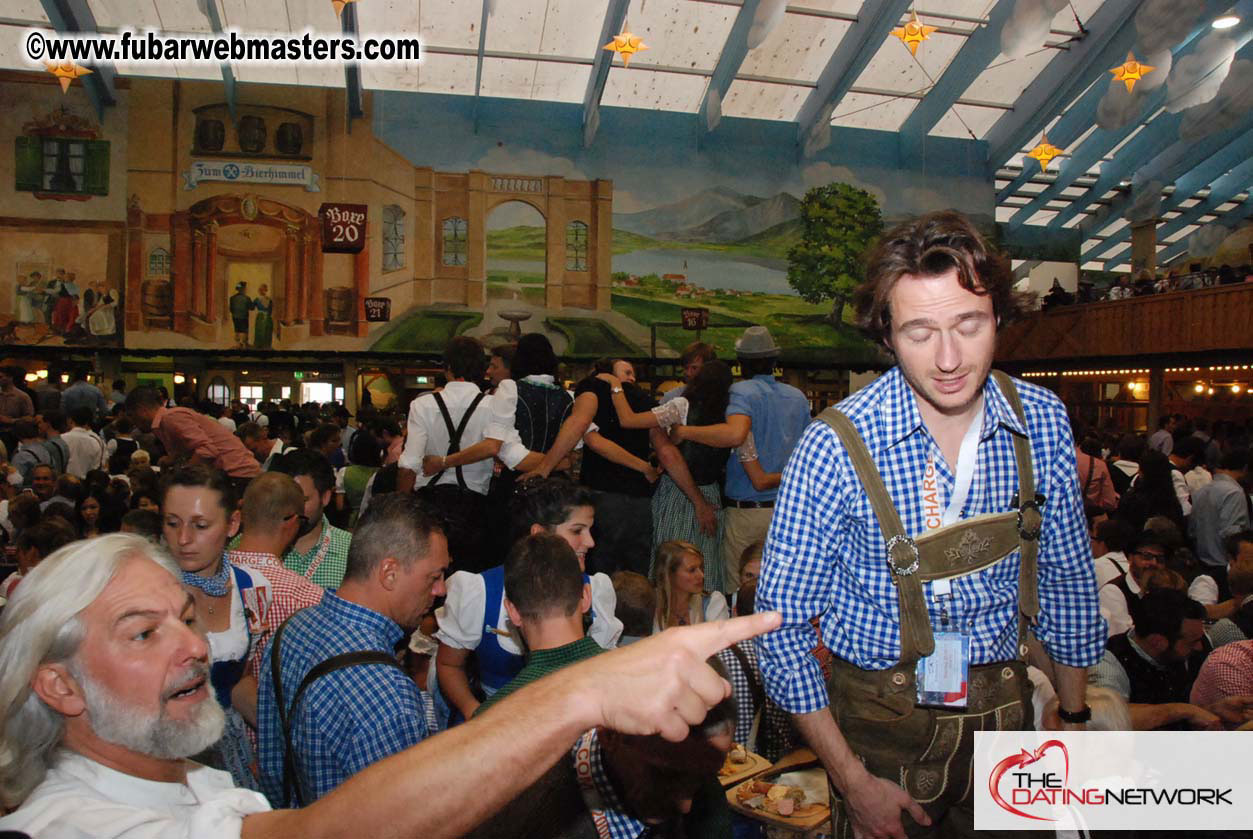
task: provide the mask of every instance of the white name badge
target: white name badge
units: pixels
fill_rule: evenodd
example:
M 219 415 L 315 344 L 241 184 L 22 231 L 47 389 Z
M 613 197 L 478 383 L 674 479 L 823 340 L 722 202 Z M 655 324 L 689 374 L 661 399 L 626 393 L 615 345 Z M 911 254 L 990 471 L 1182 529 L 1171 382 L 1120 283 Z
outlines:
M 970 636 L 964 633 L 938 632 L 934 634 L 935 650 L 931 655 L 918 661 L 916 670 L 917 704 L 925 706 L 963 709 L 967 707 L 970 651 Z

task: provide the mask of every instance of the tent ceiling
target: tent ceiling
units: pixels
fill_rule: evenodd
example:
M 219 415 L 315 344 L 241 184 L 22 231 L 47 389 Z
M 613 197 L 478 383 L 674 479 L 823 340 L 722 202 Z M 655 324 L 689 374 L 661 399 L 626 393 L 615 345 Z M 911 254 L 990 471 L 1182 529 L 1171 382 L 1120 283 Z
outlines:
M 1188 112 L 1164 105 L 1162 94 L 1117 130 L 1097 130 L 1097 106 L 1111 83 L 1108 56 L 1129 46 L 1140 52 L 1146 37 L 1176 51 L 1176 63 L 1191 51 L 1203 52 L 1211 18 L 1232 8 L 1245 19 L 1230 34 L 1246 74 L 1253 65 L 1253 0 L 1068 0 L 1047 23 L 1041 19 L 1036 41 L 1010 56 L 995 35 L 1008 12 L 1020 16 L 1013 0 L 918 0 L 918 17 L 937 29 L 913 57 L 895 37 L 884 38 L 831 111 L 831 125 L 902 132 L 902 142 L 920 142 L 907 136 L 917 107 L 926 102 L 928 136 L 989 140 L 998 193 L 998 219 L 1015 224 L 1081 227 L 1087 237 L 1083 251 L 1105 248 L 1100 264 L 1125 268 L 1130 250 L 1104 241 L 1122 228 L 1095 213 L 1122 212 L 1146 202 L 1145 193 L 1179 184 L 1193 193 L 1169 203 L 1178 213 L 1197 205 L 1220 180 L 1222 192 L 1185 226 L 1172 226 L 1169 241 L 1184 241 L 1186 232 L 1210 221 L 1248 217 L 1250 184 L 1227 176 L 1234 168 L 1213 163 L 1221 149 L 1190 153 L 1170 119 L 1188 126 Z M 889 0 L 791 0 L 778 24 L 758 47 L 745 51 L 736 18 L 772 0 L 627 0 L 626 25 L 649 45 L 625 68 L 615 59 L 600 94 L 599 105 L 698 113 L 725 52 L 737 57 L 720 105 L 723 116 L 795 122 L 831 60 L 859 19 L 893 6 Z M 426 52 L 420 64 L 362 66 L 363 88 L 584 104 L 606 17 L 624 0 L 359 0 L 354 6 L 359 31 L 418 35 Z M 250 33 L 340 32 L 330 0 L 8 0 L 0 14 L 0 67 L 28 69 L 17 51 L 26 26 L 50 26 L 48 9 L 78 2 L 87 7 L 102 32 L 124 27 L 204 34 L 212 31 L 211 5 L 223 27 Z M 237 81 L 345 87 L 342 67 L 258 67 L 231 67 Z M 1065 156 L 1041 174 L 1037 163 L 1022 156 L 1046 129 L 1068 134 L 1060 144 L 1082 162 L 1081 171 L 1067 171 Z M 117 65 L 118 75 L 221 80 L 219 68 L 166 65 Z M 1218 115 L 1228 143 L 1245 144 L 1253 157 L 1248 95 Z M 1051 70 L 1072 84 L 1063 100 L 1041 109 L 1032 82 Z M 1149 164 L 1153 181 L 1139 183 L 1140 164 Z

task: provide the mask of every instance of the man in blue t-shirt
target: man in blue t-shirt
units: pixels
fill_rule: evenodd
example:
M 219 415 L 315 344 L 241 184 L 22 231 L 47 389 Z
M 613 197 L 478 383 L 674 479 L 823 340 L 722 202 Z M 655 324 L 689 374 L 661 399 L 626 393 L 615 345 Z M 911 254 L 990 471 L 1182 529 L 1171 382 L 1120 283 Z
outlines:
M 751 432 L 761 468 L 768 474 L 781 472 L 798 440 L 811 419 L 809 401 L 800 389 L 774 380 L 773 371 L 780 350 L 765 326 L 748 327 L 735 345 L 744 380 L 732 385 L 725 423 L 705 426 L 677 426 L 671 437 L 717 447 L 738 448 Z M 741 557 L 749 546 L 765 539 L 773 511 L 777 485 L 759 489 L 751 481 L 736 452 L 732 451 L 728 459 L 724 496 L 724 532 L 722 552 L 725 585 L 730 592 L 738 589 Z

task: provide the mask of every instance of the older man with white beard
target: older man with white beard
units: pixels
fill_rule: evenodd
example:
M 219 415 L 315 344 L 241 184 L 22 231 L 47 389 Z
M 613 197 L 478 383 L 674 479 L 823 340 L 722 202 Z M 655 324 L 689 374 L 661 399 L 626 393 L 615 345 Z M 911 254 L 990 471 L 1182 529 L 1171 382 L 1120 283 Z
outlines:
M 474 720 L 369 767 L 314 804 L 301 810 L 271 811 L 261 794 L 235 788 L 226 774 L 186 760 L 221 737 L 223 718 L 208 684 L 208 646 L 197 627 L 193 600 L 179 583 L 175 563 L 141 537 L 119 534 L 74 543 L 49 557 L 27 577 L 0 622 L 0 805 L 19 809 L 0 820 L 0 830 L 18 830 L 45 839 L 124 837 L 131 839 L 322 836 L 461 835 L 513 798 L 567 752 L 584 731 L 603 725 L 634 735 L 656 733 L 680 741 L 730 689 L 703 661 L 719 648 L 778 626 L 777 614 L 673 631 L 567 669 L 539 681 Z M 492 784 L 483 783 L 486 766 L 492 766 Z

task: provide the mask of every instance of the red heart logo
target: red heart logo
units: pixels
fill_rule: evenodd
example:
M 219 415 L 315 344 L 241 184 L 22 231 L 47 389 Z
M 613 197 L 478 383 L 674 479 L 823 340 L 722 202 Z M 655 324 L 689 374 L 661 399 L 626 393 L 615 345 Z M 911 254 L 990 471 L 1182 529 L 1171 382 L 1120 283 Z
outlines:
M 1000 807 L 1013 814 L 1034 820 L 1057 821 L 1052 818 L 1034 815 L 1020 811 L 1006 801 L 999 792 L 999 781 L 1010 769 L 1023 767 L 1039 761 L 1050 748 L 1059 748 L 1062 752 L 1065 768 L 1063 788 L 1068 787 L 1069 764 L 1068 750 L 1063 742 L 1056 739 L 1045 741 L 1033 753 L 1023 748 L 1018 755 L 1010 755 L 995 766 L 989 778 L 989 790 L 993 799 Z

